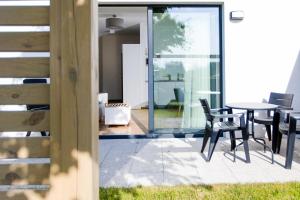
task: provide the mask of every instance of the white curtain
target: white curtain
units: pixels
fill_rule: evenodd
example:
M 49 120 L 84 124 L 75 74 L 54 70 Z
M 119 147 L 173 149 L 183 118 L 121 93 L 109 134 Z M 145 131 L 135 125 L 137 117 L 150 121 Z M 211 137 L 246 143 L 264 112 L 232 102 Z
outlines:
M 192 41 L 190 42 L 192 45 L 189 52 L 190 56 L 184 63 L 186 69 L 184 86 L 185 94 L 184 110 L 183 114 L 182 127 L 185 128 L 197 128 L 202 127 L 205 123 L 205 118 L 198 98 L 206 98 L 210 103 L 210 78 L 211 74 L 210 70 L 211 38 L 210 30 L 211 25 L 210 14 L 208 13 L 199 13 L 194 19 L 191 23 L 187 33 L 188 34 L 187 38 L 191 38 Z

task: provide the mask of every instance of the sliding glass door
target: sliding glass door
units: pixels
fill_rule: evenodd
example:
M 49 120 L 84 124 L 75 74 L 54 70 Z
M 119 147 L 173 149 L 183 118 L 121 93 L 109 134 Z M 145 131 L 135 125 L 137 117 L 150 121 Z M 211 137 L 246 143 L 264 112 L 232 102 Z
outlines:
M 204 128 L 205 124 L 205 118 L 198 98 L 206 98 L 210 103 L 211 107 L 217 107 L 221 106 L 222 98 L 221 85 L 221 71 L 220 11 L 220 7 L 216 6 L 182 7 L 175 6 L 169 7 L 150 7 L 149 25 L 149 29 L 152 33 L 149 39 L 149 71 L 149 89 L 151 90 L 149 94 L 150 121 L 150 127 L 157 133 L 194 133 Z

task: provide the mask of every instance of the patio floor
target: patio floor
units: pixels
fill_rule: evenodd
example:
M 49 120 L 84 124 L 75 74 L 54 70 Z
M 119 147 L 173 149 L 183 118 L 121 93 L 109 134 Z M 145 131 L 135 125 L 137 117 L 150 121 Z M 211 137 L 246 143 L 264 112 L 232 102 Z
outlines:
M 233 183 L 277 182 L 300 181 L 300 140 L 296 140 L 296 150 L 294 156 L 294 160 L 291 171 L 284 168 L 286 139 L 283 140 L 281 154 L 274 157 L 275 162 L 272 165 L 270 160 L 271 154 L 267 151 L 265 154 L 262 147 L 250 140 L 250 152 L 251 164 L 244 163 L 244 152 L 242 146 L 237 153 L 237 159 L 234 163 L 232 152 L 228 152 L 230 145 L 228 139 L 222 138 L 219 142 L 211 161 L 209 163 L 204 160 L 205 156 L 199 153 L 202 142 L 202 138 L 187 138 L 183 139 L 171 138 L 162 138 L 160 139 L 136 139 L 100 140 L 100 185 L 103 187 L 121 187 L 165 185 L 170 186 L 188 184 L 210 184 Z

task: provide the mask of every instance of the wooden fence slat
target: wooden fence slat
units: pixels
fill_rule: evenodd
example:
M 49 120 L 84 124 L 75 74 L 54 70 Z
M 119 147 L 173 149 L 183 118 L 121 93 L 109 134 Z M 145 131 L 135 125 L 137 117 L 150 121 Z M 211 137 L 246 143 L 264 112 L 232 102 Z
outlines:
M 3 78 L 41 78 L 43 77 L 48 78 L 50 75 L 49 62 L 49 58 L 0 58 L 0 77 Z
M 0 105 L 22 105 L 29 104 L 34 105 L 39 104 L 49 104 L 50 100 L 49 99 L 50 92 L 50 88 L 49 84 L 24 84 L 20 85 L 1 85 L 0 88 Z
M 26 52 L 48 52 L 49 50 L 49 32 L 0 32 L 0 51 L 13 52 L 19 52 L 17 51 Z
M 48 137 L 30 137 L 22 138 L 18 137 L 16 138 L 1 138 L 0 141 L 0 159 L 13 158 L 46 158 L 50 156 L 50 138 Z
M 0 9 L 0 25 L 49 25 L 49 7 L 47 6 L 1 6 Z
M 11 190 L 9 191 L 0 191 L 0 199 L 3 200 L 39 200 L 44 200 L 47 193 L 47 191 L 39 190 L 15 190 L 11 191 Z
M 48 164 L 31 164 L 25 163 L 23 164 L 1 164 L 0 167 L 0 185 L 19 185 L 38 184 L 49 184 L 49 173 L 50 165 Z
M 49 129 L 49 111 L 0 111 L 0 132 L 6 131 L 10 132 L 11 131 L 48 131 Z

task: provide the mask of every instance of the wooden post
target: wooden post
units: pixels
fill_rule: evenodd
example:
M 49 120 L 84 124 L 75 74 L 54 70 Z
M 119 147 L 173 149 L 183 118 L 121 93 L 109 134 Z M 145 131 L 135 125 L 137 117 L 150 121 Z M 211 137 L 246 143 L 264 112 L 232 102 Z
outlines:
M 97 0 L 51 0 L 50 21 L 50 50 L 51 54 L 50 63 L 50 75 L 51 79 L 50 98 L 50 105 L 51 109 L 50 116 L 51 144 L 50 190 L 48 195 L 48 199 L 73 199 L 92 200 L 99 199 L 98 150 L 98 106 L 97 102 L 98 84 L 98 55 Z

